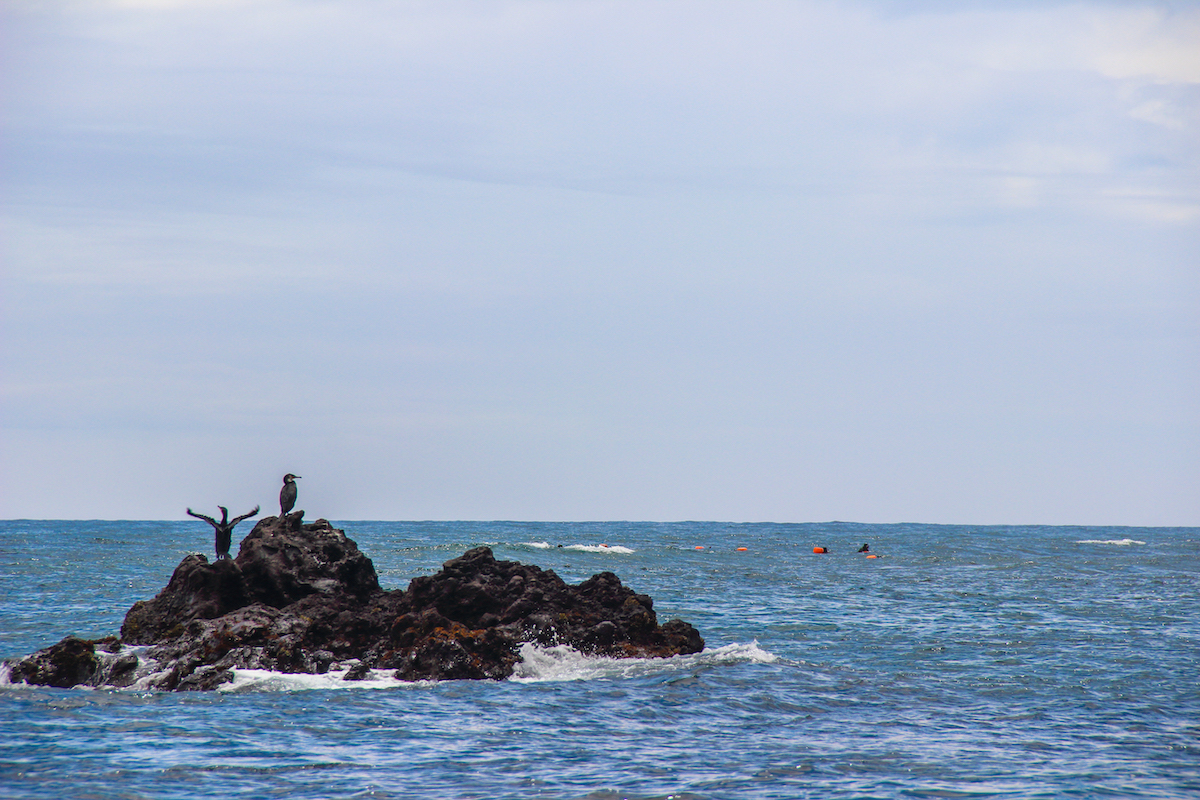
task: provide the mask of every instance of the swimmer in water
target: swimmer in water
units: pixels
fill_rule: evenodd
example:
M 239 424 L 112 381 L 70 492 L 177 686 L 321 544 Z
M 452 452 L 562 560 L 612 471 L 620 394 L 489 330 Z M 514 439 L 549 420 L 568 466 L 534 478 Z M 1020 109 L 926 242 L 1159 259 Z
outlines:
M 869 546 L 866 542 L 862 546 L 862 547 L 856 552 L 863 553 L 869 552 Z

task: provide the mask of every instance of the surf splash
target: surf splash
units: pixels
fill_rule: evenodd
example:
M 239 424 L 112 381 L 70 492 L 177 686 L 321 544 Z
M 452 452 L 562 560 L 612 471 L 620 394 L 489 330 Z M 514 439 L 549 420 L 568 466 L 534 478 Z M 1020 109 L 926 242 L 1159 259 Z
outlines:
M 539 542 L 522 542 L 523 546 L 539 549 L 560 549 L 581 552 L 625 554 L 631 554 L 635 552 L 633 549 L 618 545 L 599 544 L 593 545 L 585 544 L 553 545 L 544 541 Z
M 770 664 L 778 661 L 778 657 L 762 648 L 754 641 L 747 644 L 733 644 L 692 654 L 661 658 L 614 658 L 584 654 L 566 645 L 544 647 L 525 642 L 519 649 L 521 659 L 509 681 L 519 683 L 558 682 L 634 678 L 692 671 L 696 669 L 748 663 Z M 322 674 L 286 673 L 256 669 L 233 669 L 234 680 L 216 688 L 218 693 L 289 692 L 303 691 L 408 689 L 432 686 L 438 681 L 407 681 L 395 679 L 393 670 L 371 670 L 357 680 L 345 678 L 357 664 L 345 662 Z M 138 679 L 128 686 L 115 690 L 139 693 L 154 692 L 153 682 L 159 675 L 157 663 L 143 654 Z M 24 684 L 10 684 L 7 665 L 0 665 L 0 687 L 26 688 Z
M 561 682 L 633 678 L 691 671 L 699 668 L 748 663 L 774 663 L 778 658 L 753 642 L 747 644 L 734 644 L 694 654 L 667 658 L 612 658 L 585 654 L 565 645 L 545 647 L 527 643 L 520 647 L 521 661 L 508 681 L 518 683 Z M 229 693 L 359 689 L 370 690 L 429 687 L 437 681 L 402 681 L 393 677 L 393 670 L 373 670 L 360 680 L 345 680 L 350 668 L 338 668 L 323 674 L 297 674 L 245 669 L 234 670 L 234 681 L 218 688 L 218 692 Z
M 228 693 L 271 692 L 285 692 L 315 690 L 337 690 L 354 689 L 369 690 L 411 688 L 433 685 L 437 681 L 404 681 L 394 678 L 394 670 L 371 670 L 361 679 L 347 680 L 346 676 L 350 669 L 335 669 L 323 674 L 283 673 L 266 670 L 234 669 L 234 681 L 218 688 L 217 692 Z
M 779 659 L 752 641 L 748 644 L 734 644 L 694 654 L 667 658 L 611 658 L 585 654 L 564 645 L 546 648 L 527 643 L 520 647 L 521 660 L 509 681 L 520 683 L 556 682 L 632 678 L 694 670 L 698 668 L 750 663 L 772 664 Z M 234 680 L 216 688 L 219 693 L 287 692 L 306 691 L 408 689 L 432 686 L 436 681 L 407 681 L 395 679 L 393 670 L 371 670 L 358 679 L 346 679 L 355 664 L 347 663 L 322 674 L 287 673 L 255 669 L 233 669 Z M 130 685 L 116 690 L 138 693 L 155 692 L 153 685 L 157 664 L 144 656 L 139 678 Z M 5 665 L 0 671 L 0 686 L 6 688 L 26 688 L 24 684 L 9 683 L 8 669 Z
M 615 658 L 587 655 L 564 645 L 545 648 L 527 642 L 520 647 L 521 660 L 509 680 L 515 682 L 546 682 L 628 678 L 690 670 L 700 667 L 720 666 L 744 663 L 772 663 L 778 660 L 776 656 L 760 648 L 756 641 L 749 644 L 734 644 L 693 654 L 664 658 Z

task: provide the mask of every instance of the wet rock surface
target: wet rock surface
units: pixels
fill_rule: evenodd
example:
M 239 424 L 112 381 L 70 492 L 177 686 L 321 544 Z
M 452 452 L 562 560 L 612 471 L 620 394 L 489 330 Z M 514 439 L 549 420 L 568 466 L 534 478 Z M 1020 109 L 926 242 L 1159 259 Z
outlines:
M 190 554 L 182 560 L 165 588 L 152 600 L 136 602 L 127 614 L 119 636 L 92 641 L 69 637 L 30 656 L 9 661 L 10 681 L 52 686 L 133 686 L 172 690 L 213 690 L 233 680 L 233 669 L 262 669 L 282 672 L 319 674 L 348 663 L 347 681 L 382 673 L 404 680 L 503 679 L 513 674 L 521 644 L 568 645 L 582 652 L 615 657 L 664 657 L 701 651 L 705 643 L 692 625 L 676 619 L 659 626 L 651 598 L 627 588 L 612 572 L 602 572 L 577 585 L 568 585 L 552 571 L 512 561 L 497 561 L 489 547 L 477 547 L 446 563 L 438 574 L 415 578 L 406 590 L 381 591 L 372 562 L 350 538 L 324 520 L 303 524 L 301 511 L 282 517 L 264 517 L 243 541 L 237 558 L 208 562 L 204 555 Z

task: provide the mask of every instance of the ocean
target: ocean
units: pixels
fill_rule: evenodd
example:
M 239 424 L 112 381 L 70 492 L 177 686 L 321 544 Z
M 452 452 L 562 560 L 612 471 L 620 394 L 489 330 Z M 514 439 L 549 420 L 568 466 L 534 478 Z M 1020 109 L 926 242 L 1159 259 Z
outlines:
M 345 682 L 337 672 L 316 676 L 245 672 L 219 693 L 34 688 L 0 681 L 0 797 L 114 800 L 181 798 L 525 798 L 674 800 L 780 798 L 1200 798 L 1200 528 L 958 526 L 915 524 L 388 522 L 335 522 L 373 561 L 384 589 L 402 588 L 473 546 L 489 545 L 497 557 L 551 568 L 572 585 L 606 569 L 652 599 L 661 623 L 678 616 L 696 626 L 707 642 L 703 653 L 663 660 L 611 660 L 527 647 L 518 674 L 504 682 Z M 25 655 L 71 634 L 91 638 L 117 633 L 130 605 L 156 595 L 187 552 L 213 553 L 211 527 L 188 521 L 0 521 L 0 659 Z M 235 546 L 253 525 L 235 531 Z M 875 558 L 856 552 L 866 542 Z

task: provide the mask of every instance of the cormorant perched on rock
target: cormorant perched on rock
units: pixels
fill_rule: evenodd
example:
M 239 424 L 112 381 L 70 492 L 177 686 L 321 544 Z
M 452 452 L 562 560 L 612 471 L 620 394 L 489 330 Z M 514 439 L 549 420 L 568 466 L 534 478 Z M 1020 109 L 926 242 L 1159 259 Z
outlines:
M 288 473 L 283 478 L 283 486 L 281 490 L 279 499 L 281 512 L 279 516 L 284 516 L 290 512 L 294 506 L 297 498 L 297 488 L 294 482 L 299 476 Z
M 228 520 L 228 512 L 226 507 L 218 506 L 222 513 L 222 517 L 219 523 L 212 518 L 202 514 L 195 513 L 188 507 L 187 514 L 205 521 L 212 525 L 215 531 L 215 547 L 217 560 L 231 558 L 229 551 L 230 549 L 233 529 L 240 522 L 259 513 L 260 507 L 256 506 L 251 512 L 236 517 L 232 520 Z

